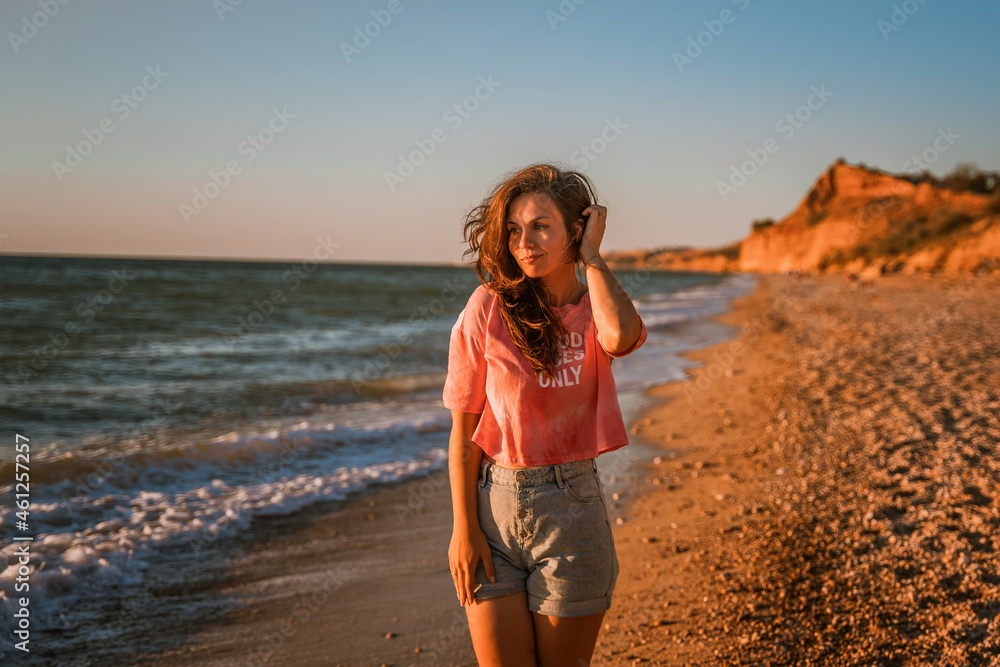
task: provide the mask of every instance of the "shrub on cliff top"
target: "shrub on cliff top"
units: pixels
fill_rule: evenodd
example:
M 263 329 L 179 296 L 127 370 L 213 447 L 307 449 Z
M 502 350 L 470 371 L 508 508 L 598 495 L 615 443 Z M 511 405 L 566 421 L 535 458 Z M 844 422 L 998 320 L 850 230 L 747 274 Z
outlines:
M 988 194 L 1000 191 L 1000 172 L 981 171 L 975 163 L 959 163 L 950 174 L 946 175 L 941 181 L 942 185 L 954 190 L 974 192 L 984 194 Z
M 959 192 L 972 192 L 982 194 L 1000 193 L 1000 172 L 994 171 L 993 172 L 980 170 L 975 163 L 959 163 L 950 173 L 940 178 L 935 176 L 928 169 L 916 175 L 912 174 L 901 175 L 907 180 L 917 185 L 924 182 L 928 182 L 938 187 L 942 187 Z

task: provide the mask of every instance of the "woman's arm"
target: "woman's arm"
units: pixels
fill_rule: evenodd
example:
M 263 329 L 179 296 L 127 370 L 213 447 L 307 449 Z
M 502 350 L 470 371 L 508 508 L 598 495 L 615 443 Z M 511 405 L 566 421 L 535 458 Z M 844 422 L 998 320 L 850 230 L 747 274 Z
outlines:
M 457 410 L 452 410 L 453 425 L 449 445 L 449 454 L 448 458 L 455 529 L 463 528 L 467 529 L 471 526 L 478 527 L 478 512 L 476 488 L 483 451 L 471 438 L 477 427 L 482 415 L 461 412 Z
M 606 229 L 607 207 L 595 204 L 582 211 L 582 215 L 589 215 L 580 248 L 581 256 L 586 266 L 586 273 L 595 326 L 600 336 L 602 346 L 612 355 L 624 352 L 636 343 L 641 334 L 641 323 L 632 301 L 598 252 Z
M 612 355 L 622 353 L 634 345 L 641 334 L 641 324 L 633 303 L 599 254 L 585 259 L 587 268 L 586 272 L 595 326 L 599 332 L 602 345 Z
M 495 581 L 495 574 L 489 545 L 478 521 L 478 500 L 477 487 L 483 451 L 471 438 L 482 415 L 452 410 L 453 426 L 449 443 L 449 470 L 454 519 L 452 539 L 448 549 L 449 565 L 461 605 L 470 604 L 474 601 L 474 581 L 477 564 L 482 560 L 486 574 L 491 581 Z

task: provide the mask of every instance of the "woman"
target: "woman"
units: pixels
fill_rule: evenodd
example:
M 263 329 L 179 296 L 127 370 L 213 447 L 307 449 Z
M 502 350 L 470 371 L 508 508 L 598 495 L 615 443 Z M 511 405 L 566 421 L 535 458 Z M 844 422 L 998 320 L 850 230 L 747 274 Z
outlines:
M 630 354 L 646 340 L 646 328 L 628 296 L 598 254 L 606 225 L 607 208 L 596 204 L 592 183 L 579 173 L 543 164 L 524 168 L 505 180 L 467 216 L 464 231 L 482 285 L 476 288 L 452 329 L 443 403 L 454 417 L 448 455 L 455 525 L 448 555 L 459 600 L 466 608 L 474 648 L 481 665 L 588 666 L 620 570 L 595 457 L 628 444 L 610 367 L 612 358 Z M 577 266 L 583 263 L 587 285 L 578 280 Z

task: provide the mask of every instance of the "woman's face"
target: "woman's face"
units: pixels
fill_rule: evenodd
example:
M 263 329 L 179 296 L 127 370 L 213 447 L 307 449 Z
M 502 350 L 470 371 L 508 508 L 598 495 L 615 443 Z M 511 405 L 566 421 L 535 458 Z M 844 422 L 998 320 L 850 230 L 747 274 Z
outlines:
M 537 278 L 549 275 L 558 270 L 572 270 L 574 255 L 573 249 L 567 247 L 570 240 L 561 212 L 549 196 L 542 194 L 530 194 L 517 197 L 510 203 L 507 226 L 509 234 L 508 248 L 520 267 L 528 277 Z

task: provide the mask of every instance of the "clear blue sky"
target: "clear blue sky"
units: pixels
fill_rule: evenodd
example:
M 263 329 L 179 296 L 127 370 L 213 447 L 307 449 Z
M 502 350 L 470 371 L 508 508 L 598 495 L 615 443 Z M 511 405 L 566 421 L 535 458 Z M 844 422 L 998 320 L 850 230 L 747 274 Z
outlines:
M 932 148 L 940 129 L 954 136 L 929 168 L 939 175 L 966 161 L 1000 170 L 999 4 L 968 0 L 800 2 L 772 0 L 574 3 L 553 1 L 459 2 L 400 0 L 396 15 L 389 0 L 278 3 L 259 0 L 173 0 L 169 2 L 71 1 L 48 18 L 43 11 L 49 0 L 9 0 L 0 7 L 0 88 L 3 92 L 0 165 L 0 252 L 298 259 L 312 255 L 319 237 L 337 246 L 332 258 L 344 261 L 459 262 L 462 216 L 503 173 L 532 162 L 555 161 L 580 168 L 582 144 L 604 149 L 584 166 L 610 210 L 604 250 L 679 244 L 714 247 L 744 237 L 753 218 L 785 216 L 836 157 L 900 172 L 909 158 Z M 746 182 L 723 200 L 717 185 L 772 137 L 777 148 Z M 417 140 L 435 150 L 391 189 L 384 174 L 399 170 L 399 156 L 417 150 Z M 775 124 L 824 86 L 831 96 L 799 114 L 809 119 L 778 131 Z M 374 17 L 392 18 L 348 60 L 342 50 Z M 705 46 L 679 68 L 676 56 L 711 28 L 700 37 Z M 447 109 L 476 93 L 463 117 Z M 259 149 L 246 142 L 248 135 L 260 135 Z M 66 149 L 82 145 L 78 162 Z M 195 189 L 215 196 L 198 202 Z

